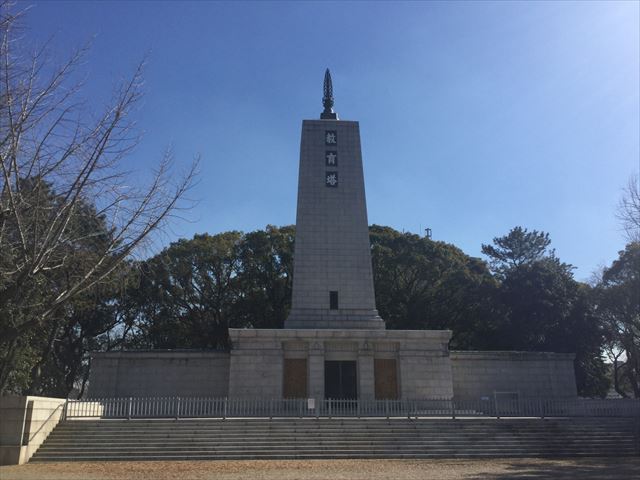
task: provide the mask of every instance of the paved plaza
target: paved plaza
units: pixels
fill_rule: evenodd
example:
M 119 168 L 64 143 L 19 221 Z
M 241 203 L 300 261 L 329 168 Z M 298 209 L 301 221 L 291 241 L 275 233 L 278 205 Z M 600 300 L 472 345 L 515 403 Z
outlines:
M 147 478 L 157 480 L 289 480 L 299 479 L 320 480 L 330 479 L 335 480 L 506 480 L 516 479 L 537 480 L 592 480 L 631 479 L 640 478 L 640 458 L 579 458 L 557 460 L 531 459 L 453 460 L 352 460 L 317 461 L 214 461 L 186 462 L 83 462 L 40 464 L 30 464 L 19 466 L 0 467 L 0 479 L 5 480 L 130 480 Z

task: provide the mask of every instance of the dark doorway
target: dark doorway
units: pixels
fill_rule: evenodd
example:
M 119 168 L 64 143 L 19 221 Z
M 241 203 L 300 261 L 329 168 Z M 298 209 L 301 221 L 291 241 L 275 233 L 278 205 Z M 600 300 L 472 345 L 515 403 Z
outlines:
M 356 361 L 325 361 L 325 398 L 330 399 L 357 399 L 357 366 Z

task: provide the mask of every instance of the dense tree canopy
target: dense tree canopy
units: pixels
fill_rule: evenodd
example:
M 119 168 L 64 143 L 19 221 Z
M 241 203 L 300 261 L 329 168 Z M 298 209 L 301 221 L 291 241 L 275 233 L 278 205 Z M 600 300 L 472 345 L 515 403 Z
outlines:
M 470 257 L 454 246 L 409 233 L 400 233 L 388 227 L 372 226 L 370 232 L 376 301 L 379 311 L 389 329 L 451 329 L 453 333 L 452 348 L 480 347 L 485 343 L 487 332 L 494 327 L 493 322 L 496 316 L 490 300 L 498 284 L 482 260 Z
M 136 343 L 151 348 L 228 348 L 227 327 L 282 328 L 290 302 L 293 241 L 293 227 L 268 227 L 264 230 L 243 234 L 239 232 L 227 232 L 215 235 L 197 235 L 191 240 L 182 239 L 172 244 L 158 255 L 140 264 L 140 282 L 128 290 L 137 311 Z

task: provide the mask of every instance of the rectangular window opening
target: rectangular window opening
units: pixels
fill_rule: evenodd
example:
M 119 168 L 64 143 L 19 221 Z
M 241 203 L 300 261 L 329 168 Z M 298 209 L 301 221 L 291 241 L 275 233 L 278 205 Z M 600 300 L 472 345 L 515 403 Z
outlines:
M 331 291 L 329 292 L 330 296 L 330 309 L 332 310 L 336 310 L 339 308 L 338 297 L 338 291 Z

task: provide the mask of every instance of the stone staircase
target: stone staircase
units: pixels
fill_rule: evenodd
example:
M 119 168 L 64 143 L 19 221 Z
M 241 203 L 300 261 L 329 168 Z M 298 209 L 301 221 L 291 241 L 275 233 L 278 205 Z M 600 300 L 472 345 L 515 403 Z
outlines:
M 325 418 L 315 419 L 212 419 L 70 420 L 60 423 L 32 458 L 32 462 L 60 461 L 153 460 L 278 459 L 432 458 L 604 456 L 631 456 L 640 454 L 639 424 L 637 420 L 625 418 L 543 419 L 388 419 Z

